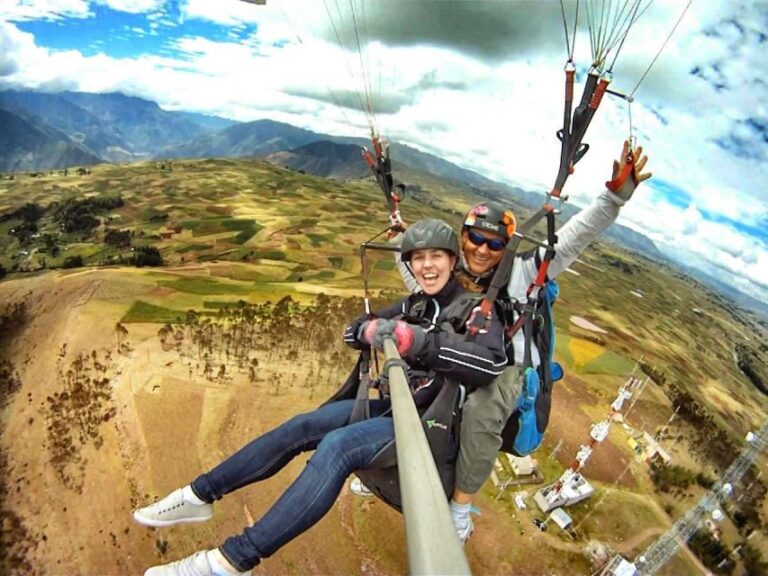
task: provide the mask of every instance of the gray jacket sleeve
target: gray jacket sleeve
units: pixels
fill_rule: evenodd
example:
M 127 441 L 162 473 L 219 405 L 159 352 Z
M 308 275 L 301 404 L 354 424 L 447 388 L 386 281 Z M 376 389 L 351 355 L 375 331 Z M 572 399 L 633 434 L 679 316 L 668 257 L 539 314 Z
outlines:
M 575 215 L 557 231 L 558 239 L 555 256 L 549 267 L 548 274 L 549 278 L 553 278 L 571 265 L 590 243 L 610 226 L 616 219 L 619 213 L 620 207 L 624 202 L 608 190 L 603 190 L 595 199 L 592 204 Z M 544 249 L 540 249 L 540 256 L 544 256 Z

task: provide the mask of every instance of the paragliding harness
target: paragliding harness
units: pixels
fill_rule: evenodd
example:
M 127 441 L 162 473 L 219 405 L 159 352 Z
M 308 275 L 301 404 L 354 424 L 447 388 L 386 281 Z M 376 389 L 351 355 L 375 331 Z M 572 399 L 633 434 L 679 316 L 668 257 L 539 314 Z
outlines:
M 565 88 L 563 126 L 556 134 L 561 144 L 560 162 L 554 185 L 539 210 L 518 228 L 513 218 L 506 222 L 509 241 L 477 314 L 472 319 L 468 329 L 470 335 L 477 334 L 490 323 L 493 307 L 500 304 L 505 310 L 507 320 L 515 322 L 507 327 L 506 332 L 509 343 L 517 330 L 524 329 L 525 349 L 523 362 L 522 389 L 518 402 L 504 429 L 502 450 L 520 456 L 528 454 L 539 447 L 548 424 L 553 384 L 563 376 L 562 368 L 552 361 L 554 346 L 554 330 L 551 308 L 558 291 L 557 284 L 547 276 L 548 267 L 555 254 L 555 215 L 560 211 L 553 206 L 552 200 L 557 200 L 561 205 L 568 199 L 561 191 L 575 166 L 589 150 L 589 145 L 582 141 L 612 78 L 611 67 L 605 71 L 599 69 L 604 57 L 596 59 L 589 71 L 579 104 L 573 109 L 575 66 L 573 59 L 573 47 L 569 45 L 569 53 L 565 68 Z M 545 248 L 545 255 L 539 264 L 536 280 L 528 287 L 526 304 L 505 301 L 500 295 L 510 280 L 513 265 L 520 242 L 524 239 Z M 543 218 L 547 223 L 547 243 L 541 243 L 528 235 Z M 537 369 L 533 367 L 531 350 L 534 340 L 539 351 L 540 363 Z M 566 25 L 566 44 L 568 44 L 568 31 Z M 519 315 L 515 321 L 513 311 Z M 508 368 L 503 377 L 512 371 Z
M 379 381 L 371 382 L 367 366 L 370 361 L 370 349 L 360 352 L 357 363 L 344 384 L 326 403 L 354 398 L 355 402 L 349 422 L 350 424 L 370 418 L 369 388 L 378 388 L 380 396 L 386 396 L 388 371 L 392 365 L 401 365 L 409 376 L 410 384 L 431 377 L 440 380 L 441 387 L 436 396 L 420 416 L 427 440 L 442 484 L 447 498 L 452 494 L 455 477 L 455 466 L 458 450 L 461 409 L 465 393 L 463 387 L 456 382 L 430 374 L 412 372 L 402 359 L 385 361 Z M 395 441 L 394 438 L 376 454 L 367 469 L 355 473 L 373 493 L 396 510 L 403 510 L 398 477 Z M 444 309 L 434 323 L 420 317 L 424 310 L 417 301 L 403 318 L 411 321 L 418 320 L 431 325 L 433 330 L 454 330 L 464 325 L 472 310 L 477 306 L 478 294 L 463 294 Z
M 636 2 L 614 18 L 599 18 L 596 11 L 587 7 L 587 17 L 593 24 L 610 25 L 613 29 L 608 33 L 591 34 L 593 57 L 579 104 L 573 109 L 575 71 L 574 56 L 578 7 L 577 2 L 571 43 L 563 2 L 561 6 L 568 56 L 565 67 L 565 90 L 563 124 L 556 134 L 561 143 L 560 162 L 555 182 L 542 207 L 516 231 L 512 222 L 508 227 L 509 241 L 480 310 L 467 332 L 476 334 L 489 321 L 492 308 L 497 301 L 500 291 L 509 281 L 518 246 L 535 224 L 543 218 L 547 218 L 547 244 L 532 241 L 546 248 L 545 258 L 539 263 L 537 278 L 527 291 L 527 301 L 521 310 L 518 303 L 500 302 L 509 312 L 508 319 L 513 309 L 520 316 L 506 332 L 509 340 L 521 327 L 524 331 L 525 343 L 521 395 L 513 413 L 504 428 L 502 450 L 520 456 L 528 454 L 540 446 L 549 419 L 552 385 L 564 376 L 561 366 L 552 361 L 554 346 L 554 327 L 551 308 L 559 291 L 557 284 L 546 276 L 557 240 L 554 230 L 554 217 L 557 212 L 549 202 L 556 198 L 561 204 L 567 200 L 562 191 L 568 177 L 590 148 L 582 141 L 605 93 L 623 98 L 628 104 L 630 134 L 623 169 L 605 186 L 616 193 L 629 177 L 635 178 L 634 140 L 630 105 L 640 85 L 663 50 L 690 6 L 689 0 L 670 33 L 630 94 L 624 95 L 609 89 L 613 67 L 626 39 L 629 30 L 646 9 L 640 10 L 640 2 Z M 540 358 L 540 365 L 534 370 L 531 357 L 532 342 L 536 343 Z M 611 51 L 613 55 L 613 61 L 605 68 Z
M 420 417 L 446 496 L 450 495 L 453 489 L 459 438 L 460 410 L 465 391 L 462 386 L 453 381 L 440 379 L 441 389 Z M 373 242 L 385 232 L 389 239 L 405 229 L 399 210 L 399 203 L 404 197 L 405 185 L 394 182 L 387 144 L 373 132 L 371 136 L 375 158 L 366 147 L 362 147 L 362 154 L 384 195 L 389 209 L 390 226 L 359 246 L 364 287 L 365 313 L 372 319 L 368 283 L 370 270 L 366 253 L 368 249 L 400 252 L 400 245 Z M 326 403 L 355 398 L 355 403 L 349 420 L 350 424 L 370 418 L 369 389 L 378 388 L 380 397 L 387 395 L 389 369 L 394 365 L 402 366 L 409 378 L 410 385 L 428 375 L 414 373 L 402 359 L 387 361 L 379 372 L 380 376 L 376 382 L 371 381 L 371 349 L 361 351 L 354 368 L 343 385 Z M 377 453 L 366 470 L 360 470 L 355 473 L 375 495 L 398 511 L 402 511 L 395 442 L 393 439 Z M 454 329 L 462 326 L 477 303 L 477 296 L 467 295 L 452 302 L 440 315 L 442 322 L 438 325 L 438 318 L 428 321 L 422 317 L 425 312 L 426 299 L 413 304 L 405 317 L 410 320 L 428 324 L 427 328 L 435 330 Z

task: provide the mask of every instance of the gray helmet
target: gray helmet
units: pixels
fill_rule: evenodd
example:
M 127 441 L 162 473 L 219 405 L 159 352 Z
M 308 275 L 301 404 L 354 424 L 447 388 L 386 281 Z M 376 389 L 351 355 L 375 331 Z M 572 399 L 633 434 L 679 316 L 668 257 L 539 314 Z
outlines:
M 471 227 L 475 227 L 497 233 L 503 236 L 505 240 L 509 240 L 511 233 L 515 233 L 516 223 L 514 213 L 510 210 L 505 210 L 497 204 L 490 202 L 481 202 L 472 207 L 468 212 L 464 220 L 463 229 Z
M 420 249 L 442 249 L 450 252 L 455 256 L 459 256 L 459 246 L 458 237 L 454 230 L 444 221 L 436 219 L 425 219 L 417 222 L 407 228 L 401 246 L 401 257 L 404 262 L 409 262 L 413 251 Z

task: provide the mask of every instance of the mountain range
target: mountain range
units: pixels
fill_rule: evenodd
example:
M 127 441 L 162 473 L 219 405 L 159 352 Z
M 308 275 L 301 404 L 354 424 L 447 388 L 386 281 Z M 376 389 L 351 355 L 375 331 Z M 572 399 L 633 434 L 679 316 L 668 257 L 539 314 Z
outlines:
M 75 165 L 88 165 L 103 162 L 125 162 L 157 157 L 163 149 L 185 142 L 207 133 L 226 128 L 236 123 L 228 120 L 196 114 L 163 111 L 156 103 L 118 93 L 94 94 L 73 92 L 43 93 L 24 91 L 0 91 L 0 108 L 5 114 L 4 129 L 0 134 L 0 145 L 11 154 L 0 156 L 0 171 L 60 169 Z M 59 154 L 47 154 L 55 144 Z M 22 121 L 37 128 L 33 132 Z
M 97 94 L 73 92 L 48 93 L 9 90 L 0 93 L 0 172 L 39 171 L 109 162 L 129 162 L 152 159 L 227 157 L 261 157 L 276 164 L 316 175 L 344 180 L 370 177 L 370 171 L 360 157 L 360 149 L 370 142 L 362 138 L 330 136 L 268 119 L 242 123 L 218 117 L 179 111 L 166 111 L 153 102 L 119 93 Z M 453 182 L 474 194 L 513 204 L 515 208 L 537 209 L 544 196 L 491 180 L 436 156 L 405 145 L 393 143 L 390 151 L 395 175 L 406 173 L 417 191 L 436 177 Z M 622 225 L 614 224 L 604 233 L 608 238 L 637 253 L 660 262 L 680 264 L 661 252 L 649 238 Z M 768 315 L 768 308 L 732 287 L 689 267 L 684 270 L 747 307 L 758 308 Z M 579 209 L 566 204 L 562 210 L 565 220 Z

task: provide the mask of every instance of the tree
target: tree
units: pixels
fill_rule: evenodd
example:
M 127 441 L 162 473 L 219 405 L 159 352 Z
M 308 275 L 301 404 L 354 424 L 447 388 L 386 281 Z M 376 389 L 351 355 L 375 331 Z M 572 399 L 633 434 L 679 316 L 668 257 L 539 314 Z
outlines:
M 128 230 L 119 230 L 110 228 L 106 228 L 104 235 L 104 241 L 107 245 L 118 248 L 126 248 L 131 246 L 131 232 Z
M 756 548 L 749 544 L 745 544 L 740 551 L 746 572 L 748 574 L 752 576 L 764 576 L 768 575 L 768 563 L 764 561 L 761 552 Z
M 28 245 L 32 237 L 32 236 L 38 232 L 38 227 L 36 221 L 24 221 L 12 228 L 9 232 L 10 235 L 16 237 L 20 245 Z
M 99 220 L 93 215 L 125 205 L 122 196 L 113 196 L 86 198 L 82 200 L 70 199 L 57 206 L 55 211 L 54 217 L 64 231 L 71 233 L 80 233 L 86 235 L 99 225 Z
M 130 261 L 131 264 L 138 267 L 149 266 L 163 266 L 165 263 L 158 249 L 152 246 L 145 246 L 136 248 L 133 256 Z
M 121 322 L 117 322 L 115 326 L 118 346 L 118 351 L 120 351 L 122 347 L 122 340 L 128 336 L 128 331 L 125 327 Z
M 729 560 L 729 551 L 720 541 L 716 539 L 706 530 L 698 529 L 691 537 L 688 542 L 689 547 L 701 560 L 704 565 L 717 574 L 730 574 L 734 571 L 734 566 L 733 562 Z
M 84 261 L 82 255 L 77 255 L 73 256 L 66 257 L 61 266 L 66 269 L 82 267 L 84 266 Z
M 51 257 L 56 258 L 60 252 L 60 249 L 58 245 L 58 238 L 49 233 L 46 233 L 42 235 L 41 239 L 44 245 L 45 249 L 51 256 Z

